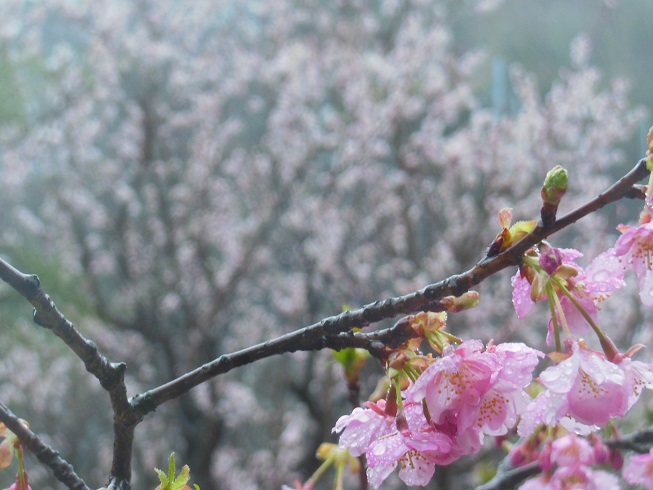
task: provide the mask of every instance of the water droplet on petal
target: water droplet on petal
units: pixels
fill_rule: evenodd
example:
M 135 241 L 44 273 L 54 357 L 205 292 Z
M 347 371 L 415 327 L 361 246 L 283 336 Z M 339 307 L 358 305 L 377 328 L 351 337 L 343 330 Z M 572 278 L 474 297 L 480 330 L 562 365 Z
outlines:
M 385 444 L 383 443 L 377 443 L 372 450 L 372 453 L 377 456 L 381 456 L 385 453 L 387 449 Z
M 593 275 L 593 280 L 596 282 L 600 282 L 606 280 L 610 278 L 610 274 L 609 271 L 604 270 L 595 271 Z

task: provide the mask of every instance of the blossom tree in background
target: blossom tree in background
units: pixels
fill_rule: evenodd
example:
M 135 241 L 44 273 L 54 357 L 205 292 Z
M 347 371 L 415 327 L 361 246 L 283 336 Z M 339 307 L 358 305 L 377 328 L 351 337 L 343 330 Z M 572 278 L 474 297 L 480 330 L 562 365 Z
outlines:
M 343 309 L 406 293 L 472 266 L 496 233 L 494 215 L 508 205 L 519 218 L 534 218 L 541 204 L 533 193 L 554 164 L 560 164 L 574 176 L 561 206 L 572 210 L 605 190 L 624 161 L 616 146 L 630 137 L 641 113 L 628 108 L 625 82 L 618 80 L 601 89 L 599 73 L 588 64 L 586 39 L 574 41 L 571 65 L 543 98 L 532 76 L 515 68 L 512 81 L 520 110 L 498 117 L 475 96 L 474 82 L 483 65 L 483 52 L 456 50 L 445 2 L 268 2 L 200 1 L 181 7 L 175 1 L 110 1 L 99 10 L 95 2 L 46 1 L 31 5 L 11 0 L 0 5 L 3 25 L 0 35 L 13 64 L 25 117 L 3 128 L 3 204 L 10 210 L 0 233 L 3 252 L 18 257 L 26 241 L 43 244 L 41 253 L 62 266 L 91 306 L 79 309 L 76 322 L 110 359 L 125 360 L 129 395 L 161 385 L 221 356 L 314 323 Z M 324 352 L 275 358 L 208 380 L 146 418 L 136 435 L 134 485 L 145 486 L 144 479 L 174 448 L 203 488 L 272 488 L 297 477 L 303 480 L 315 469 L 313 455 L 347 405 L 373 390 L 373 380 L 333 385 L 341 370 Z M 460 402 L 444 407 L 422 380 L 408 390 L 404 408 L 407 427 L 424 437 L 408 441 L 383 401 L 353 413 L 343 435 L 360 416 L 384 421 L 396 458 L 367 457 L 374 484 L 387 477 L 396 463 L 417 454 L 427 454 L 425 470 L 409 476 L 411 483 L 426 483 L 432 463 L 445 465 L 481 449 L 485 436 L 499 436 L 513 428 L 524 407 L 532 372 L 491 376 L 516 358 L 535 368 L 542 334 L 511 313 L 510 281 L 494 281 L 482 291 L 483 307 L 467 311 L 453 333 L 481 340 L 445 347 L 442 359 L 423 370 L 430 377 L 452 379 L 451 369 L 479 365 L 482 388 L 459 396 L 479 402 L 459 422 Z M 38 356 L 26 349 L 8 350 L 4 370 L 13 382 L 2 387 L 2 399 L 28 406 L 35 431 L 38 399 L 45 413 L 64 418 L 65 399 L 81 384 L 64 385 L 63 372 L 81 379 L 78 360 L 62 357 L 47 374 L 38 369 Z M 111 471 L 110 412 L 104 411 L 106 430 L 91 425 L 73 438 L 51 432 L 59 450 L 100 483 Z M 589 263 L 584 270 L 565 251 L 539 249 L 519 271 L 522 291 L 534 287 L 529 274 L 570 282 L 596 271 Z M 592 259 L 613 240 L 607 211 L 579 221 L 567 242 Z M 567 363 L 609 363 L 615 377 L 635 383 L 628 359 L 619 368 L 578 344 L 569 344 Z M 626 242 L 636 242 L 640 228 L 625 231 L 615 249 L 643 278 L 641 262 Z M 616 343 L 637 337 L 643 313 L 635 306 L 614 339 Z M 574 306 L 557 285 L 560 307 L 551 317 L 551 331 Z M 83 459 L 89 448 L 78 442 L 93 437 L 104 450 L 96 460 Z M 447 433 L 420 431 L 425 408 Z M 497 405 L 503 407 L 499 418 L 488 417 L 477 430 L 476 418 Z M 579 300 L 596 307 L 607 291 L 595 291 Z M 457 470 L 450 464 L 435 474 L 443 484 Z M 624 414 L 633 403 L 622 394 L 621 407 L 603 418 Z M 22 370 L 33 374 L 16 390 L 13 379 Z M 527 292 L 532 303 L 544 299 L 545 289 Z M 380 452 L 377 445 L 353 448 L 350 453 Z M 606 301 L 601 321 L 617 317 Z M 542 422 L 536 413 L 520 427 Z M 576 422 L 591 425 L 605 421 L 585 418 Z

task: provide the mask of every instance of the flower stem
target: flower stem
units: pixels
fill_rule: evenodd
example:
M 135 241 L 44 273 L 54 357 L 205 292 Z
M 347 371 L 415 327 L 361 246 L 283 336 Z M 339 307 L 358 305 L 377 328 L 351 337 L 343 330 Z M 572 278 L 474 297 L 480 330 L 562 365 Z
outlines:
M 334 461 L 335 457 L 334 456 L 330 456 L 322 463 L 306 482 L 306 485 L 310 485 L 313 486 L 326 471 L 331 465 Z
M 556 352 L 562 352 L 562 347 L 560 335 L 560 329 L 558 323 L 557 316 L 555 310 L 555 306 L 554 301 L 551 295 L 547 295 L 549 307 L 550 309 L 554 335 L 555 340 Z
M 611 361 L 618 352 L 618 350 L 612 341 L 607 335 L 596 323 L 569 290 L 564 285 L 560 284 L 560 289 L 574 305 L 584 318 L 598 337 L 602 347 L 608 359 Z
M 343 464 L 337 464 L 336 467 L 336 473 L 335 477 L 334 490 L 343 490 Z
M 18 463 L 18 483 L 19 485 L 18 490 L 28 490 L 28 479 L 27 474 L 24 468 L 24 464 L 23 451 L 21 446 L 16 447 L 16 455 Z
M 549 306 L 552 312 L 552 320 L 554 327 L 554 333 L 556 330 L 556 321 L 559 315 L 560 323 L 562 327 L 565 337 L 571 337 L 571 333 L 559 298 L 551 281 L 548 281 L 545 287 L 546 289 L 547 296 L 550 302 L 554 304 Z M 556 349 L 560 352 L 562 352 L 562 347 L 558 331 L 556 339 Z

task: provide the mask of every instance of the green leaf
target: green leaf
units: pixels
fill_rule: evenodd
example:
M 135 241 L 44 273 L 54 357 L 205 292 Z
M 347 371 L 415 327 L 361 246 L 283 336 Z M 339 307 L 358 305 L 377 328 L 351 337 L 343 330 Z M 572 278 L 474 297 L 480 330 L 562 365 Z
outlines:
M 161 490 L 180 490 L 185 486 L 190 478 L 190 469 L 188 465 L 184 465 L 181 470 L 179 476 L 175 477 L 176 469 L 174 454 L 174 452 L 170 454 L 169 462 L 169 466 L 167 475 L 162 471 L 156 468 L 154 468 L 161 482 Z M 195 485 L 196 490 L 200 490 L 199 486 Z
M 168 482 L 168 484 L 172 483 L 174 481 L 175 475 L 175 465 L 174 452 L 172 452 L 169 458 Z
M 157 468 L 155 468 L 155 472 L 156 472 L 161 483 L 162 489 L 165 489 L 168 483 L 168 479 L 165 473 L 161 470 Z
M 178 477 L 174 481 L 172 485 L 170 490 L 178 490 L 185 486 L 190 478 L 190 470 L 188 465 L 184 465 Z

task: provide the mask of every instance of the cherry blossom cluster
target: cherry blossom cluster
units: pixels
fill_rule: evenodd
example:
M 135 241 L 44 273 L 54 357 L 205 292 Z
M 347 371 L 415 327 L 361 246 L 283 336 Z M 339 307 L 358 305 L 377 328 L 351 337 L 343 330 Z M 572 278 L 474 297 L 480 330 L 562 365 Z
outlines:
M 377 489 L 395 468 L 400 467 L 399 475 L 408 485 L 426 485 L 434 474 L 434 465 L 447 465 L 464 455 L 475 453 L 481 448 L 484 435 L 504 435 L 515 425 L 518 416 L 530 399 L 524 389 L 531 382 L 533 370 L 543 354 L 522 344 L 504 344 L 484 346 L 479 340 L 469 340 L 455 348 L 447 344 L 440 358 L 422 357 L 411 365 L 427 365 L 419 377 L 398 397 L 395 390 L 389 390 L 390 399 L 367 404 L 365 408 L 357 408 L 350 415 L 339 418 L 334 430 L 341 432 L 340 445 L 347 448 L 354 457 L 365 453 L 368 465 L 367 473 L 371 485 Z
M 638 344 L 621 352 L 604 329 L 599 326 L 601 303 L 624 284 L 629 268 L 634 270 L 644 305 L 653 306 L 653 180 L 651 176 L 639 225 L 619 225 L 621 234 L 614 247 L 602 252 L 584 269 L 576 261 L 584 255 L 577 249 L 557 248 L 544 240 L 525 252 L 512 282 L 514 308 L 519 319 L 525 317 L 539 301 L 549 304 L 547 343 L 555 348 L 547 355 L 523 343 L 484 344 L 481 340 L 463 340 L 445 330 L 447 313 L 424 312 L 407 318 L 416 336 L 384 359 L 390 386 L 384 398 L 371 401 L 339 419 L 333 430 L 340 434 L 339 447 L 353 457 L 365 456 L 370 486 L 377 489 L 394 470 L 407 485 L 428 485 L 437 467 L 447 465 L 466 455 L 479 452 L 486 436 L 507 437 L 515 432 L 523 439 L 511 449 L 510 462 L 516 466 L 537 461 L 542 473 L 522 485 L 521 489 L 618 488 L 620 479 L 606 469 L 623 470 L 623 479 L 653 488 L 653 451 L 630 458 L 624 467 L 621 453 L 607 448 L 598 431 L 610 426 L 612 437 L 618 432 L 614 422 L 628 413 L 646 388 L 653 389 L 653 365 L 632 358 L 644 345 Z M 554 223 L 556 207 L 567 189 L 566 171 L 557 166 L 546 178 L 543 193 L 542 222 Z M 503 210 L 499 215 L 503 230 L 487 251 L 490 257 L 510 247 L 535 228 L 535 222 L 521 222 L 511 226 L 511 211 Z M 601 350 L 592 349 L 582 335 L 596 335 Z M 467 296 L 453 311 L 475 306 L 478 296 L 471 302 Z M 433 353 L 423 354 L 419 347 L 425 338 Z M 653 170 L 653 157 L 649 159 L 649 170 Z
M 619 450 L 609 448 L 597 434 L 593 433 L 585 438 L 561 429 L 554 429 L 544 428 L 527 438 L 522 439 L 519 444 L 514 445 L 509 454 L 510 462 L 516 467 L 532 462 L 537 462 L 542 471 L 539 476 L 526 482 L 520 486 L 520 490 L 536 490 L 586 488 L 598 490 L 610 490 L 621 487 L 615 472 L 620 472 L 624 480 L 634 485 L 641 484 L 648 490 L 653 489 L 653 449 L 646 453 L 633 456 L 624 464 L 624 458 Z M 604 470 L 612 470 L 612 473 Z
M 599 438 L 593 438 L 592 444 L 587 440 L 572 433 L 568 433 L 556 439 L 549 440 L 533 459 L 537 461 L 543 471 L 541 475 L 528 481 L 521 486 L 519 490 L 543 490 L 557 488 L 563 489 L 570 488 L 592 488 L 596 490 L 611 490 L 619 487 L 619 479 L 613 474 L 593 466 L 598 465 L 609 465 L 615 469 L 620 469 L 623 462 L 619 457 L 618 453 L 612 453 Z M 520 457 L 514 455 L 522 450 L 520 449 L 510 454 L 512 461 Z

